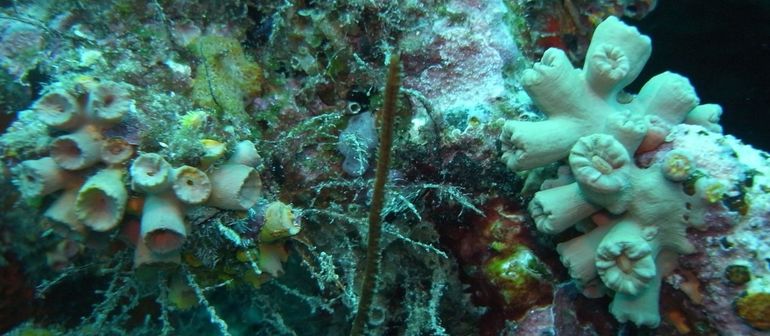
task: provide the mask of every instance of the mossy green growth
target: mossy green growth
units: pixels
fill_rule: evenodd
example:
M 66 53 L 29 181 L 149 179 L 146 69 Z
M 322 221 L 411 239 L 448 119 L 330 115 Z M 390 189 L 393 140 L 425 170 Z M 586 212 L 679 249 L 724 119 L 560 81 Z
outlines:
M 749 293 L 736 301 L 736 310 L 739 316 L 745 320 L 748 324 L 757 329 L 762 330 L 770 330 L 770 293 L 766 292 L 756 292 L 752 293 Z
M 539 297 L 538 293 L 544 280 L 548 273 L 546 266 L 543 263 L 530 249 L 522 245 L 520 245 L 490 259 L 484 266 L 483 270 L 487 278 L 499 291 L 507 305 L 526 305 L 534 303 Z
M 38 328 L 30 326 L 28 327 L 23 327 L 19 329 L 16 330 L 16 334 L 20 336 L 52 336 L 57 334 L 57 333 L 51 330 L 43 328 Z
M 256 97 L 261 91 L 263 79 L 263 72 L 259 65 L 247 58 L 239 42 L 235 39 L 218 36 L 203 36 L 196 39 L 190 46 L 192 52 L 198 56 L 199 62 L 193 84 L 192 96 L 194 103 L 201 107 L 216 110 L 223 118 L 237 121 L 246 118 L 245 109 L 246 103 Z
M 516 45 L 521 46 L 527 46 L 531 43 L 523 36 L 528 30 L 526 21 L 525 10 L 518 1 L 506 0 L 502 2 L 508 10 L 504 16 L 503 20 L 509 28 L 516 41 Z

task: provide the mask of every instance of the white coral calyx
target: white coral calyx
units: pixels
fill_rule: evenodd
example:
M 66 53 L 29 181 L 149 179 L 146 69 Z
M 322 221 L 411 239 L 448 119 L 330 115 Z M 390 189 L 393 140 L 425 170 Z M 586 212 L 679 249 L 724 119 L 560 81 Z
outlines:
M 643 289 L 647 287 L 650 282 L 656 275 L 656 268 L 654 260 L 653 250 L 647 242 L 636 237 L 629 237 L 629 239 L 624 241 L 618 241 L 607 244 L 601 244 L 597 251 L 596 265 L 597 271 L 603 282 L 607 287 L 621 293 L 625 293 L 631 295 L 636 295 Z
M 133 105 L 133 101 L 128 98 L 128 92 L 118 84 L 113 82 L 105 82 L 97 87 L 90 95 L 87 108 L 90 119 L 101 125 L 112 125 L 122 120 L 125 115 L 129 113 Z
M 156 153 L 144 153 L 134 160 L 130 168 L 130 174 L 133 188 L 136 190 L 151 193 L 157 193 L 166 189 L 169 185 L 172 170 L 171 166 L 163 157 Z
M 501 159 L 509 168 L 513 169 L 517 168 L 519 161 L 524 157 L 526 152 L 524 147 L 525 145 L 520 141 L 519 136 L 516 131 L 515 123 L 508 122 L 503 128 L 503 130 L 500 136 L 501 144 L 501 148 L 503 152 Z
M 47 125 L 59 129 L 72 129 L 78 127 L 81 121 L 81 110 L 76 99 L 66 91 L 60 89 L 49 92 L 36 101 L 33 107 L 41 121 Z
M 719 124 L 720 119 L 723 112 L 721 106 L 714 104 L 704 104 L 696 107 L 688 113 L 685 119 L 685 123 L 702 126 L 711 132 L 722 133 L 722 128 Z
M 561 49 L 549 48 L 544 54 L 540 62 L 535 63 L 532 69 L 525 70 L 522 74 L 522 83 L 526 86 L 532 86 L 540 84 L 546 81 L 558 81 L 558 79 L 572 67 L 568 57 L 566 55 Z
M 545 233 L 554 234 L 564 231 L 576 222 L 586 218 L 599 210 L 599 208 L 580 197 L 579 187 L 574 183 L 538 192 L 530 203 L 529 210 L 538 230 Z
M 592 64 L 600 75 L 612 81 L 620 81 L 628 75 L 630 68 L 630 63 L 624 52 L 619 48 L 606 44 L 599 47 L 600 50 L 592 56 Z
M 594 134 L 582 138 L 576 143 L 571 152 L 569 159 L 570 165 L 577 180 L 581 185 L 589 186 L 594 191 L 602 193 L 610 193 L 620 191 L 626 183 L 623 175 L 618 173 L 621 169 L 629 164 L 629 156 L 625 149 L 619 142 L 609 135 L 603 134 Z

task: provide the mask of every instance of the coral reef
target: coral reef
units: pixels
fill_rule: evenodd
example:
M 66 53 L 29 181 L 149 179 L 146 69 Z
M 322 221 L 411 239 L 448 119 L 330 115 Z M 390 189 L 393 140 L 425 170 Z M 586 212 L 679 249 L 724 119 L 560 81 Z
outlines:
M 22 258 L 38 288 L 34 306 L 49 305 L 18 331 L 34 330 L 44 322 L 51 332 L 88 333 L 94 329 L 116 334 L 199 333 L 243 334 L 256 330 L 266 334 L 345 333 L 358 300 L 358 273 L 365 254 L 359 233 L 366 210 L 366 170 L 352 180 L 343 176 L 337 138 L 347 114 L 374 110 L 378 105 L 381 56 L 391 47 L 374 42 L 410 32 L 427 9 L 416 3 L 408 5 L 363 3 L 275 4 L 225 5 L 117 2 L 90 6 L 69 2 L 51 6 L 33 1 L 22 5 L 28 16 L 3 8 L 3 21 L 39 23 L 45 43 L 57 43 L 57 50 L 37 65 L 51 80 L 42 96 L 70 83 L 82 83 L 62 89 L 70 95 L 47 96 L 17 118 L 2 137 L 4 204 L 18 203 L 17 210 L 4 212 L 2 225 L 3 237 L 25 237 L 1 248 Z M 456 266 L 438 247 L 435 229 L 414 219 L 394 221 L 388 217 L 412 212 L 421 193 L 436 187 L 429 183 L 424 187 L 404 186 L 402 202 L 385 202 L 383 233 L 383 275 L 376 275 L 377 291 L 368 328 L 378 330 L 401 328 L 411 333 L 473 330 L 473 325 L 457 317 L 477 314 L 471 304 L 455 304 L 460 310 L 447 309 L 444 302 L 462 302 L 468 299 L 444 293 L 461 291 Z M 79 190 L 82 181 L 92 195 L 81 199 L 81 204 L 99 204 L 96 190 L 104 201 L 116 197 L 109 187 L 124 188 L 126 197 L 115 201 L 124 207 L 103 207 L 122 216 L 113 228 L 54 228 L 39 215 L 77 201 L 77 193 L 57 191 Z M 100 83 L 120 83 L 130 88 L 131 112 L 119 117 L 82 118 L 77 109 L 102 109 L 69 91 L 89 92 Z M 19 203 L 19 189 L 11 185 L 5 168 L 54 177 L 50 184 L 41 184 Z M 47 303 L 41 297 L 57 298 L 77 287 L 89 287 L 80 298 Z M 47 123 L 33 107 L 55 106 L 61 113 L 52 113 Z M 96 140 L 106 148 L 104 160 L 93 155 Z M 328 319 L 311 323 L 304 317 L 323 313 Z M 62 305 L 74 301 L 81 309 L 64 312 Z M 60 168 L 53 157 L 61 157 L 73 171 Z M 405 293 L 403 289 L 428 285 L 429 290 Z M 411 321 L 406 327 L 393 325 L 399 318 Z M 393 310 L 390 297 L 406 304 Z M 49 123 L 66 129 L 49 131 Z M 119 151 L 126 146 L 139 155 Z M 229 148 L 233 149 L 229 159 L 222 158 Z M 125 175 L 115 182 L 117 170 Z M 240 304 L 227 297 L 244 298 Z M 106 211 L 93 217 L 104 220 Z M 24 210 L 35 216 L 18 216 Z M 107 177 L 114 181 L 102 187 Z
M 648 81 L 636 96 L 624 91 L 649 58 L 650 40 L 613 18 L 600 25 L 588 46 L 593 28 L 609 15 L 643 16 L 654 7 L 655 1 L 528 1 L 498 0 L 360 1 L 71 1 L 23 0 L 0 3 L 0 125 L 0 281 L 2 289 L 0 332 L 12 334 L 113 335 L 347 335 L 357 314 L 363 335 L 478 335 L 732 334 L 765 335 L 768 234 L 768 156 L 720 132 L 718 105 L 701 104 L 685 77 L 666 72 Z M 377 132 L 392 125 L 392 150 L 389 168 L 374 168 Z M 387 88 L 388 59 L 399 53 L 401 89 Z M 533 68 L 528 56 L 540 54 L 545 46 L 565 47 L 565 51 L 550 50 Z M 572 65 L 585 50 L 589 53 L 583 70 Z M 379 214 L 379 230 L 368 230 L 371 214 Z

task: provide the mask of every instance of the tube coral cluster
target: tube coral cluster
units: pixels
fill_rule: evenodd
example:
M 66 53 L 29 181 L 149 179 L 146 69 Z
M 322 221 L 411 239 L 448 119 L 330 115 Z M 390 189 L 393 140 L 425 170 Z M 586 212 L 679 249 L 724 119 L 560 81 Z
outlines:
M 224 209 L 235 210 L 245 210 L 256 204 L 261 194 L 261 180 L 253 165 L 259 159 L 254 144 L 249 141 L 243 141 L 236 146 L 236 150 L 227 163 L 213 169 L 210 176 L 200 169 L 185 165 L 174 168 L 161 156 L 155 153 L 145 153 L 136 158 L 130 167 L 130 172 L 133 189 L 146 194 L 142 215 L 140 233 L 134 261 L 136 266 L 147 263 L 162 262 L 171 262 L 178 263 L 180 258 L 179 251 L 186 239 L 190 228 L 184 217 L 184 206 L 204 204 Z
M 255 205 L 261 196 L 261 179 L 255 167 L 260 159 L 253 142 L 247 141 L 238 143 L 230 159 L 219 166 L 209 166 L 224 154 L 224 149 L 210 159 L 204 170 L 186 165 L 174 168 L 161 155 L 154 153 L 142 153 L 127 166 L 134 153 L 134 147 L 121 137 L 107 137 L 105 131 L 119 123 L 134 107 L 125 85 L 109 81 L 99 82 L 89 78 L 82 78 L 72 83 L 55 83 L 32 107 L 39 120 L 55 131 L 65 133 L 53 139 L 48 147 L 49 156 L 38 159 L 23 161 L 14 168 L 14 182 L 24 198 L 30 200 L 61 192 L 43 214 L 54 223 L 62 223 L 77 232 L 86 233 L 86 229 L 101 232 L 111 231 L 121 223 L 127 206 L 129 195 L 124 176 L 128 171 L 133 191 L 145 194 L 141 217 L 140 231 L 134 261 L 135 266 L 159 262 L 179 263 L 179 252 L 191 228 L 185 220 L 186 206 L 205 205 L 228 210 L 246 210 Z
M 55 130 L 69 132 L 53 139 L 48 148 L 50 156 L 39 159 L 22 161 L 14 170 L 15 176 L 14 182 L 25 199 L 41 197 L 63 190 L 61 194 L 45 212 L 45 216 L 55 222 L 62 223 L 77 231 L 82 231 L 87 227 L 95 231 L 104 232 L 116 227 L 122 219 L 128 195 L 123 182 L 123 165 L 133 154 L 133 147 L 121 138 L 106 138 L 102 132 L 119 122 L 133 107 L 133 102 L 128 97 L 127 90 L 115 82 L 97 82 L 90 80 L 83 80 L 69 88 L 56 84 L 34 104 L 32 109 L 43 123 Z M 94 173 L 91 168 L 97 168 Z
M 560 233 L 575 225 L 586 230 L 585 234 L 556 246 L 562 261 L 586 296 L 597 297 L 614 292 L 610 311 L 619 321 L 654 327 L 660 323 L 658 302 L 661 279 L 675 268 L 678 255 L 692 253 L 696 249 L 687 239 L 686 228 L 702 226 L 707 207 L 719 199 L 707 197 L 706 177 L 695 176 L 692 160 L 687 152 L 671 150 L 662 159 L 647 165 L 638 164 L 635 155 L 658 150 L 673 127 L 682 123 L 698 125 L 709 131 L 722 132 L 718 123 L 721 107 L 711 104 L 700 105 L 694 89 L 685 77 L 667 71 L 650 79 L 634 97 L 622 91 L 639 75 L 651 52 L 650 39 L 611 16 L 598 26 L 591 42 L 583 69 L 574 68 L 563 51 L 549 48 L 541 61 L 523 73 L 522 83 L 534 102 L 549 118 L 543 122 L 506 121 L 501 136 L 504 151 L 502 158 L 508 167 L 516 171 L 529 170 L 567 158 L 573 181 L 537 192 L 528 207 L 539 231 L 550 234 Z M 686 185 L 694 186 L 695 192 L 688 192 Z

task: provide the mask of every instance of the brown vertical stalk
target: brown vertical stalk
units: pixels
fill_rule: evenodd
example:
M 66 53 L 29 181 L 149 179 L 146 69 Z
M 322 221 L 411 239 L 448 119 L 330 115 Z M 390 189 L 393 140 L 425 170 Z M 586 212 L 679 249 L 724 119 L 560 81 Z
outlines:
M 387 80 L 385 88 L 383 105 L 380 118 L 380 134 L 374 189 L 368 220 L 369 226 L 366 265 L 357 312 L 351 330 L 350 335 L 356 336 L 361 335 L 367 322 L 375 285 L 375 277 L 379 270 L 381 226 L 381 215 L 385 194 L 385 185 L 387 181 L 389 164 L 393 138 L 393 132 L 400 82 L 399 70 L 400 62 L 400 56 L 395 52 L 390 58 Z

